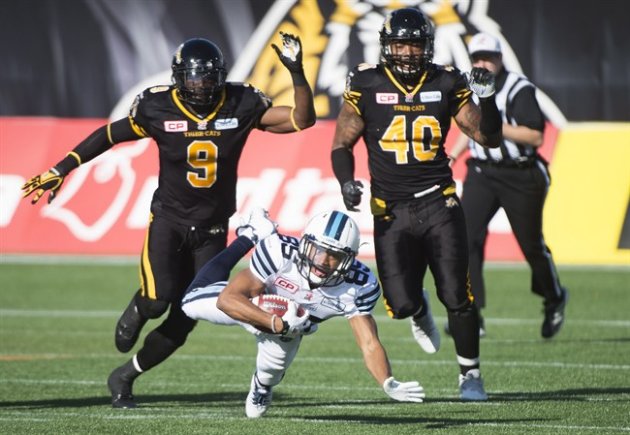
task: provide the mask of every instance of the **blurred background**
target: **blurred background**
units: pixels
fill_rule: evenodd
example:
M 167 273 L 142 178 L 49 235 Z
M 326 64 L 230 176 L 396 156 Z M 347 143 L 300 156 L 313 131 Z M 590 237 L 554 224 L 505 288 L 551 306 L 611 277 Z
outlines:
M 238 203 L 240 213 L 257 204 L 268 208 L 286 233 L 298 234 L 308 217 L 325 208 L 344 207 L 329 162 L 330 144 L 347 72 L 359 62 L 378 63 L 378 32 L 387 11 L 400 7 L 418 7 L 432 18 L 437 25 L 435 62 L 470 70 L 465 42 L 480 30 L 501 38 L 506 68 L 526 74 L 540 89 L 538 97 L 548 120 L 542 153 L 550 162 L 553 179 L 545 213 L 545 235 L 557 261 L 566 264 L 630 264 L 630 32 L 624 0 L 604 0 L 596 3 L 584 0 L 434 1 L 390 0 L 23 0 L 19 2 L 1 0 L 0 45 L 5 62 L 0 71 L 0 254 L 56 254 L 137 255 L 141 248 L 148 217 L 148 204 L 156 184 L 157 162 L 154 146 L 148 141 L 121 144 L 68 176 L 55 203 L 32 206 L 21 198 L 19 187 L 30 177 L 54 164 L 84 137 L 109 119 L 124 118 L 135 95 L 148 86 L 170 83 L 170 64 L 175 47 L 190 37 L 204 37 L 220 45 L 229 64 L 229 80 L 250 82 L 271 97 L 276 105 L 293 103 L 290 79 L 271 48 L 281 30 L 300 35 L 303 43 L 305 71 L 315 93 L 318 124 L 305 132 L 282 136 L 253 132 L 241 160 Z M 504 215 L 500 212 L 491 224 L 486 258 L 496 261 L 523 261 Z M 364 241 L 371 241 L 371 219 L 366 204 L 356 216 Z M 453 171 L 458 182 L 465 176 L 465 164 L 459 160 Z M 366 183 L 370 180 L 360 154 L 357 173 Z M 447 144 L 448 148 L 458 133 L 453 125 Z M 371 256 L 369 243 L 362 255 Z

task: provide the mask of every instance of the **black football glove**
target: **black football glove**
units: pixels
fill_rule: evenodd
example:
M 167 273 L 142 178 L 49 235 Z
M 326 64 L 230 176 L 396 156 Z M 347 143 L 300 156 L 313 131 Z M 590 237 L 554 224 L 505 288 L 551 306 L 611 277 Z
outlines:
M 342 187 L 342 194 L 345 207 L 350 211 L 360 211 L 355 207 L 360 204 L 362 192 L 363 184 L 359 181 L 354 180 L 345 182 Z
M 303 73 L 302 56 L 302 45 L 299 37 L 294 35 L 282 32 L 279 32 L 282 38 L 283 47 L 281 51 L 276 44 L 271 44 L 283 65 L 292 73 Z
M 50 194 L 48 198 L 48 204 L 56 197 L 57 192 L 63 183 L 64 176 L 54 167 L 40 175 L 34 176 L 22 186 L 23 193 L 23 197 L 26 197 L 35 191 L 35 194 L 30 202 L 33 204 L 37 203 L 44 194 L 46 190 L 50 190 Z
M 495 94 L 495 77 L 490 71 L 484 68 L 474 67 L 468 75 L 468 87 L 480 98 L 488 98 Z

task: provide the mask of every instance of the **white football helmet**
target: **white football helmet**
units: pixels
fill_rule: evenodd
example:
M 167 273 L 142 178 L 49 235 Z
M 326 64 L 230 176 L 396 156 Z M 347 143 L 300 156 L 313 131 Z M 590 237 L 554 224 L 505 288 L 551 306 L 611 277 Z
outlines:
M 306 278 L 313 287 L 337 285 L 343 281 L 345 275 L 351 267 L 358 252 L 360 241 L 360 236 L 357 223 L 345 213 L 338 211 L 331 211 L 318 214 L 311 219 L 305 228 L 299 244 L 298 261 L 298 268 L 302 276 Z

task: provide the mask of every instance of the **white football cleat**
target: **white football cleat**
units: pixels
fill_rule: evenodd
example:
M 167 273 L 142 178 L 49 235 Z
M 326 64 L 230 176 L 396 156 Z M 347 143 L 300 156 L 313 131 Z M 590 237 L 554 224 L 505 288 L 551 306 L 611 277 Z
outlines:
M 439 330 L 436 325 L 432 316 L 427 289 L 423 289 L 423 297 L 426 308 L 426 314 L 419 318 L 411 317 L 411 328 L 413 336 L 423 350 L 427 353 L 432 354 L 438 351 L 440 347 L 441 341 Z
M 272 387 L 263 386 L 257 381 L 256 374 L 254 374 L 251 381 L 250 390 L 246 399 L 245 411 L 248 418 L 258 418 L 265 414 L 272 401 Z
M 261 240 L 277 232 L 277 223 L 270 219 L 268 213 L 264 208 L 256 207 L 243 219 L 241 220 L 241 224 L 237 227 L 236 232 L 237 237 L 244 236 L 250 239 L 255 244 Z
M 479 369 L 471 369 L 464 375 L 459 374 L 460 399 L 463 401 L 486 401 L 488 398 L 483 386 L 483 381 L 481 377 Z

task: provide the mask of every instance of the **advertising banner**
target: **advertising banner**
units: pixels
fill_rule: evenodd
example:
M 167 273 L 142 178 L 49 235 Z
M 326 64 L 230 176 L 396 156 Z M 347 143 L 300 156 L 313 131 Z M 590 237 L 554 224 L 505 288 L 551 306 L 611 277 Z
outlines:
M 106 121 L 97 119 L 0 118 L 0 129 L 3 144 L 0 162 L 0 252 L 15 254 L 132 255 L 140 253 L 148 221 L 150 200 L 157 185 L 158 160 L 155 144 L 148 139 L 120 144 L 90 162 L 79 167 L 67 177 L 54 202 L 47 204 L 47 194 L 34 206 L 29 199 L 22 200 L 20 188 L 29 177 L 53 165 L 77 143 Z M 242 156 L 239 171 L 237 208 L 240 214 L 255 206 L 261 206 L 269 210 L 283 232 L 297 237 L 311 215 L 327 209 L 344 209 L 338 183 L 334 177 L 330 162 L 330 149 L 335 125 L 334 121 L 323 120 L 304 132 L 288 135 L 276 135 L 253 130 Z M 522 256 L 515 242 L 505 215 L 501 211 L 491 224 L 487 248 L 489 260 L 521 260 Z M 366 243 L 361 250 L 361 256 L 373 258 L 372 233 L 372 218 L 369 211 L 369 178 L 364 144 L 359 143 L 356 150 L 357 162 L 357 178 L 362 180 L 366 187 L 360 213 L 352 214 L 360 226 L 362 239 Z M 551 159 L 556 133 L 551 125 L 547 130 L 546 157 Z M 459 185 L 464 176 L 465 164 L 459 160 L 453 169 Z M 449 136 L 447 149 L 459 133 L 454 129 Z M 233 231 L 239 223 L 236 214 L 230 222 Z

